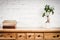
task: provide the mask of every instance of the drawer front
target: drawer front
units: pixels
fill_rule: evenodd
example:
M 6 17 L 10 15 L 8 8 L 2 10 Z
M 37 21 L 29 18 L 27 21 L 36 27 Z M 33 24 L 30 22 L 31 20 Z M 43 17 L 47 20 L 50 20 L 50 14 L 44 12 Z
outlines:
M 20 40 L 25 40 L 26 38 L 26 33 L 17 33 L 17 39 Z
M 27 40 L 34 40 L 34 33 L 27 33 Z
M 47 39 L 60 39 L 60 33 L 44 33 L 44 38 Z
M 15 39 L 16 38 L 16 34 L 14 33 L 0 33 L 0 39 Z
M 35 33 L 35 40 L 43 40 L 43 33 Z

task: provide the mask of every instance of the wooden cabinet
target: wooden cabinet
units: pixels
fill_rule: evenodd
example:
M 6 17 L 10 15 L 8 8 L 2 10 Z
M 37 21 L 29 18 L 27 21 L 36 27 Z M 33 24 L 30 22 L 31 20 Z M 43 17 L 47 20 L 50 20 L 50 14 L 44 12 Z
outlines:
M 21 30 L 0 30 L 0 40 L 60 40 L 60 31 L 55 31 L 57 30 L 53 31 L 46 31 L 48 30 L 44 31 L 27 31 L 23 30 L 25 31 Z

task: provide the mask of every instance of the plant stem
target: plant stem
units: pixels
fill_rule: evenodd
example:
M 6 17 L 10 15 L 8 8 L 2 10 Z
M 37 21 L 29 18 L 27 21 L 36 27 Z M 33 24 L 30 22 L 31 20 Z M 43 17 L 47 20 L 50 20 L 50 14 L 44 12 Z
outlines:
M 49 15 L 48 14 L 46 23 L 50 23 Z

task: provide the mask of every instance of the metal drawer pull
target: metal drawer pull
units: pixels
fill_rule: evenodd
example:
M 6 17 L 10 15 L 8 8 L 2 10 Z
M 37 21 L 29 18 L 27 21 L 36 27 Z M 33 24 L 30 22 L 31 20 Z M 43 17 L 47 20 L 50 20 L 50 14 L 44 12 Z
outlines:
M 31 35 L 27 36 L 30 37 L 31 37 Z
M 19 35 L 19 37 L 22 37 L 22 35 Z
M 40 35 L 37 36 L 40 37 Z

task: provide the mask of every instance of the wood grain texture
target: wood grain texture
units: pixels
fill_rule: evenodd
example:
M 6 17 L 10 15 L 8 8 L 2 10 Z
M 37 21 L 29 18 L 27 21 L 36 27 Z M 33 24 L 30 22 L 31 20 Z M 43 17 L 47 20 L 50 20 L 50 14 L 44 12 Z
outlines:
M 34 33 L 27 33 L 27 40 L 34 40 Z
M 17 40 L 26 40 L 26 33 L 17 33 Z
M 0 39 L 16 39 L 16 33 L 0 33 Z
M 35 33 L 35 40 L 43 40 L 43 33 Z
M 60 33 L 44 33 L 44 38 L 47 39 L 60 39 Z
M 47 30 L 25 30 L 13 29 L 0 29 L 0 40 L 60 40 L 60 29 L 55 29 L 53 30 L 54 29 L 50 30 L 46 29 Z
M 56 32 L 57 33 L 58 32 L 59 34 L 60 30 L 60 29 L 51 29 L 39 30 L 26 30 L 14 29 L 0 29 L 0 32 L 16 32 L 16 33 L 20 32 L 24 33 L 27 32 L 31 33 L 29 32 L 36 33 L 34 32 L 39 33 L 41 32 L 42 33 L 47 33 L 48 31 L 48 33 L 52 32 Z

